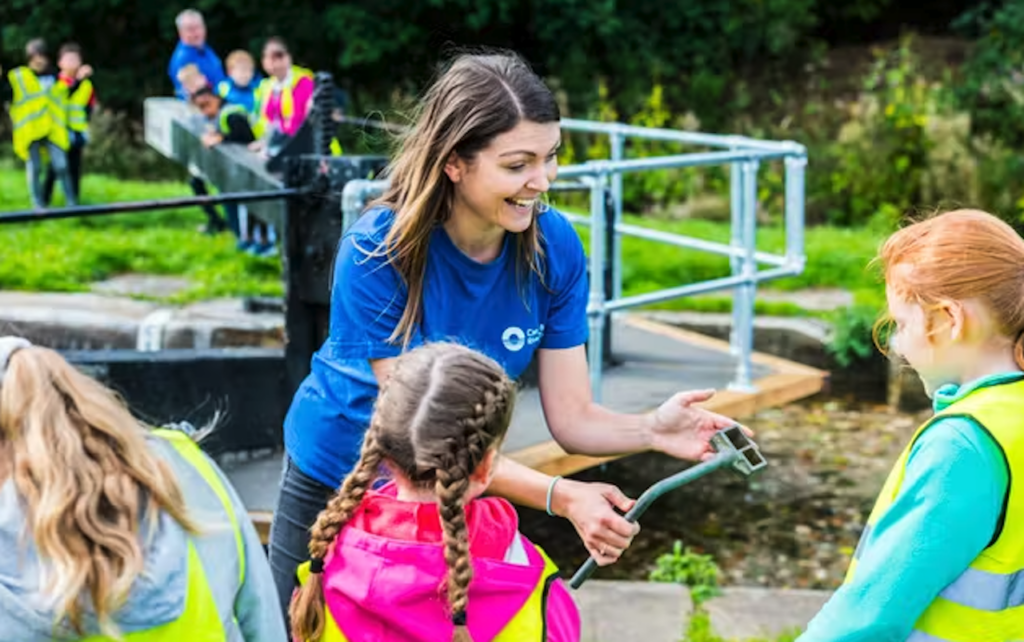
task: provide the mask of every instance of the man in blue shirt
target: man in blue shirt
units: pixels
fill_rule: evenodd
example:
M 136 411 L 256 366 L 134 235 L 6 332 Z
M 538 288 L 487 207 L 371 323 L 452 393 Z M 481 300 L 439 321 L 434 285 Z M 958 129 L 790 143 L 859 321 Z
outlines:
M 178 14 L 175 20 L 179 36 L 179 41 L 171 57 L 168 67 L 168 72 L 177 97 L 183 100 L 189 100 L 189 97 L 178 78 L 178 73 L 183 67 L 194 63 L 207 80 L 211 87 L 215 87 L 226 78 L 221 59 L 206 42 L 206 28 L 202 14 L 193 9 L 187 9 Z

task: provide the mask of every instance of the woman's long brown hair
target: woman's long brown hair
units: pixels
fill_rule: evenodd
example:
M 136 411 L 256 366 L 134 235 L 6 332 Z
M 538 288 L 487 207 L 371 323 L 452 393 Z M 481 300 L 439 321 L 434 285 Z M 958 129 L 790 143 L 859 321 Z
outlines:
M 511 53 L 462 55 L 455 60 L 426 93 L 414 125 L 401 141 L 398 154 L 384 174 L 390 179 L 390 186 L 383 196 L 372 204 L 386 206 L 395 213 L 395 220 L 381 246 L 363 250 L 368 254 L 386 255 L 396 268 L 407 288 L 407 300 L 402 316 L 390 339 L 407 347 L 421 318 L 424 275 L 431 232 L 449 217 L 453 202 L 454 186 L 443 171 L 453 154 L 469 162 L 499 135 L 511 130 L 522 121 L 544 124 L 561 120 L 558 105 L 553 94 L 521 58 Z M 542 251 L 538 226 L 535 220 L 524 232 L 515 234 L 517 269 L 520 281 L 532 271 L 543 278 L 541 263 Z

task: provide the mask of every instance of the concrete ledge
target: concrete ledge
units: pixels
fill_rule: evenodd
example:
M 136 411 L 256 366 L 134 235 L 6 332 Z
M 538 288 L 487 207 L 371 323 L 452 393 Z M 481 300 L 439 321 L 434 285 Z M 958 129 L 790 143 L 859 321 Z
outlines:
M 827 591 L 793 589 L 769 589 L 753 587 L 728 587 L 723 590 L 723 595 L 708 601 L 705 606 L 711 620 L 712 627 L 717 634 L 727 639 L 743 639 L 759 637 L 774 637 L 796 630 L 802 630 L 832 594 Z
M 650 642 L 680 642 L 692 610 L 692 603 L 688 590 L 680 585 L 663 583 L 590 580 L 572 594 L 581 611 L 582 629 L 581 642 L 620 642 L 627 641 Z
M 582 614 L 582 642 L 619 642 L 623 641 L 656 642 L 681 642 L 694 611 L 688 588 L 676 584 L 630 581 L 612 581 L 590 580 L 572 594 Z M 713 632 L 729 641 L 740 641 L 755 638 L 772 638 L 803 629 L 831 596 L 829 591 L 748 587 L 725 587 L 720 596 L 707 601 L 703 607 L 709 614 Z
M 0 292 L 0 333 L 24 336 L 37 344 L 60 350 L 138 349 L 201 349 L 239 347 L 279 348 L 284 346 L 283 314 L 270 312 L 246 312 L 241 299 L 225 299 L 202 302 L 187 306 L 175 307 L 121 297 L 90 293 L 52 293 Z

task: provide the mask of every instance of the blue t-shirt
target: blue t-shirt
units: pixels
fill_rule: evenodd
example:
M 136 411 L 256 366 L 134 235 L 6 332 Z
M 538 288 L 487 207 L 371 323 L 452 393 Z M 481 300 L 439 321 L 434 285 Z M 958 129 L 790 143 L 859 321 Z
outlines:
M 512 378 L 517 378 L 530 363 L 537 348 L 561 349 L 582 345 L 587 339 L 588 278 L 586 257 L 579 236 L 564 216 L 551 208 L 537 218 L 541 235 L 543 284 L 532 271 L 527 279 L 517 280 L 517 237 L 507 233 L 499 257 L 483 265 L 459 251 L 442 226 L 432 230 L 424 283 L 422 318 L 409 348 L 427 341 L 455 341 L 495 358 Z M 399 356 L 402 341 L 387 342 L 403 314 L 407 293 L 403 280 L 385 257 L 367 256 L 384 240 L 394 216 L 390 209 L 378 208 L 366 212 L 343 236 L 335 263 L 329 336 L 312 359 L 311 371 L 294 396 L 284 427 L 285 447 L 291 459 L 303 472 L 326 485 L 336 488 L 358 460 L 364 434 L 379 390 L 369 360 Z

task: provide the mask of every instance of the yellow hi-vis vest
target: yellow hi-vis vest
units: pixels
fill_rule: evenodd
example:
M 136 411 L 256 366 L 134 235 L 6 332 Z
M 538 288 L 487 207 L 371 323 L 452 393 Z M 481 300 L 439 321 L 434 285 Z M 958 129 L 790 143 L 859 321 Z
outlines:
M 68 87 L 62 82 L 58 82 L 54 89 L 65 97 L 67 112 L 67 125 L 70 131 L 84 133 L 88 131 L 87 108 L 93 92 L 92 84 L 89 79 L 84 79 L 79 84 L 74 93 L 67 95 Z
M 7 75 L 13 91 L 13 98 L 10 109 L 10 116 L 13 128 L 13 147 L 16 155 L 24 161 L 28 161 L 30 145 L 37 141 L 47 139 L 61 149 L 67 150 L 69 146 L 66 111 L 62 95 L 55 87 L 48 91 L 43 89 L 35 72 L 25 65 L 11 70 Z
M 546 642 L 546 589 L 558 574 L 558 569 L 542 548 L 533 546 L 543 559 L 544 566 L 537 583 L 527 600 L 516 614 L 491 642 Z M 324 607 L 325 617 L 324 633 L 318 642 L 349 642 L 331 613 L 326 603 Z M 306 561 L 297 568 L 297 577 L 300 585 L 305 584 L 310 575 L 310 562 Z
M 206 578 L 205 569 L 191 540 L 188 546 L 188 578 L 186 604 L 181 616 L 176 620 L 154 628 L 125 634 L 120 641 L 104 636 L 93 636 L 85 638 L 82 642 L 177 642 L 187 640 L 191 642 L 226 642 L 227 638 L 218 608 Z M 235 536 L 239 559 L 239 573 L 236 595 L 245 581 L 245 549 L 239 524 L 228 493 L 216 472 L 204 457 L 197 444 L 184 433 L 176 430 L 159 429 L 152 432 L 167 440 L 186 461 L 195 468 L 209 485 L 223 505 Z
M 940 593 L 918 620 L 908 642 L 1007 642 L 1024 639 L 1024 484 L 1014 482 L 1024 478 L 1024 379 L 1012 382 L 980 388 L 941 411 L 919 428 L 895 464 L 868 519 L 861 541 L 862 546 L 872 527 L 893 503 L 900 489 L 911 450 L 919 436 L 941 417 L 968 417 L 982 427 L 1000 447 L 1008 464 L 1010 484 L 1003 509 L 1001 527 L 990 544 L 963 573 Z M 854 577 L 860 550 L 859 545 L 845 577 L 847 582 Z

